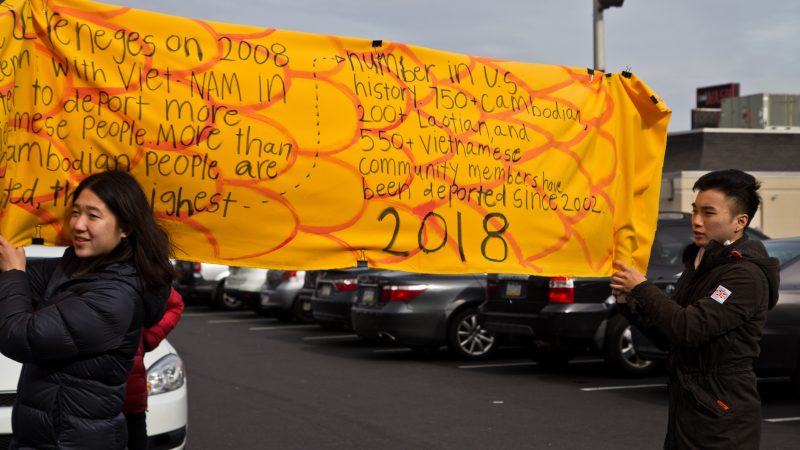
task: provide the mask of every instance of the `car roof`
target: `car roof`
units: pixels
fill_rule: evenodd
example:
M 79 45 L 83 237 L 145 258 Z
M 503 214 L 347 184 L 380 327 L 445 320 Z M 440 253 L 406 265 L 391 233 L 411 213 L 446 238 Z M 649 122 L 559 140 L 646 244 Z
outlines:
M 30 245 L 23 247 L 27 258 L 58 258 L 63 256 L 64 252 L 67 247 L 61 246 Z

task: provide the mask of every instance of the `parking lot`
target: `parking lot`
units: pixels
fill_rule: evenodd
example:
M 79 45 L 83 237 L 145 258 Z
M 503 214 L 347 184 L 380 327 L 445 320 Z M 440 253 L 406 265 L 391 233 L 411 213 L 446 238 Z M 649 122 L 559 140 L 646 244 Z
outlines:
M 667 410 L 666 377 L 619 378 L 598 359 L 580 357 L 558 371 L 537 367 L 520 348 L 504 348 L 488 361 L 467 363 L 454 358 L 444 351 L 428 357 L 403 348 L 367 342 L 347 331 L 333 332 L 312 324 L 288 324 L 247 311 L 219 312 L 200 306 L 189 307 L 170 338 L 188 367 L 189 405 L 189 449 L 255 448 L 308 449 L 395 448 L 454 448 L 659 449 L 665 430 Z M 762 444 L 763 449 L 791 449 L 800 441 L 800 400 L 790 396 L 788 378 L 761 379 L 759 383 L 763 405 Z

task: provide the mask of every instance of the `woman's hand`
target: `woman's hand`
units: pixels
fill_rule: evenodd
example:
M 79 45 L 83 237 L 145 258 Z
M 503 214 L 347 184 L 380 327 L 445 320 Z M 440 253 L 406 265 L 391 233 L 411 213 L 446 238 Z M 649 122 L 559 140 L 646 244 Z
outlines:
M 620 270 L 612 275 L 611 282 L 612 294 L 615 296 L 619 296 L 619 294 L 625 294 L 630 293 L 632 289 L 646 280 L 646 278 L 637 270 L 621 261 L 617 260 L 613 264 Z
M 11 270 L 15 270 L 25 271 L 26 265 L 26 257 L 23 248 L 15 248 L 0 234 L 0 272 L 3 272 Z

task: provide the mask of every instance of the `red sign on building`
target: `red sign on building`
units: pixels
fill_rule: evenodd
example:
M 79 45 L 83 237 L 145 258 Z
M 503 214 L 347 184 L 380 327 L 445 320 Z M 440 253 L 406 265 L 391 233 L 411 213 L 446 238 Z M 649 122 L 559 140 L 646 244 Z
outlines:
M 726 84 L 697 88 L 697 108 L 720 108 L 722 99 L 730 97 L 735 97 L 739 96 L 739 91 L 740 87 L 739 83 L 730 83 Z

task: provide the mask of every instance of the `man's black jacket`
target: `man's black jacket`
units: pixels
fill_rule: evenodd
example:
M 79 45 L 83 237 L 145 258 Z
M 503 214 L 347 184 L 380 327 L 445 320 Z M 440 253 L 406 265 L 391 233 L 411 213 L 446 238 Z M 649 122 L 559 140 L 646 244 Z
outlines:
M 685 267 L 671 300 L 651 282 L 644 282 L 633 289 L 625 304 L 620 304 L 621 311 L 637 326 L 657 340 L 667 340 L 670 345 L 670 414 L 665 448 L 758 448 L 760 439 L 761 406 L 753 366 L 759 354 L 759 342 L 768 312 L 778 302 L 779 266 L 777 259 L 769 257 L 761 241 L 748 241 L 746 236 L 727 246 L 712 241 L 706 248 L 699 266 L 695 269 L 694 264 L 699 248 L 693 243 L 684 251 L 683 260 Z

